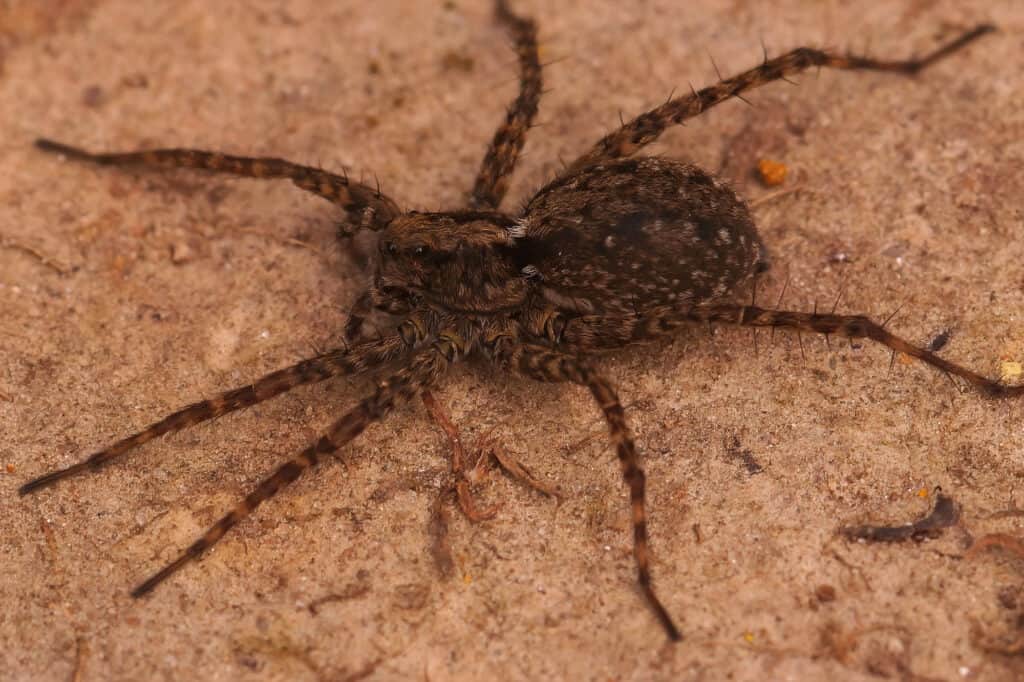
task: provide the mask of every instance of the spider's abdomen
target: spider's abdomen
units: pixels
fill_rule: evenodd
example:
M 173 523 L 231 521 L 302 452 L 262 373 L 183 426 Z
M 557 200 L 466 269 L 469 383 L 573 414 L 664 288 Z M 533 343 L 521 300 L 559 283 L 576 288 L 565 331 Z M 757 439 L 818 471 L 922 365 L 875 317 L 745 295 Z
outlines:
M 764 248 L 745 204 L 730 188 L 695 166 L 659 157 L 643 157 L 595 165 L 556 180 L 540 190 L 528 204 L 518 227 L 517 256 L 527 274 L 537 277 L 543 295 L 561 309 L 586 313 L 643 312 L 655 306 L 669 305 L 683 309 L 728 297 L 767 265 Z

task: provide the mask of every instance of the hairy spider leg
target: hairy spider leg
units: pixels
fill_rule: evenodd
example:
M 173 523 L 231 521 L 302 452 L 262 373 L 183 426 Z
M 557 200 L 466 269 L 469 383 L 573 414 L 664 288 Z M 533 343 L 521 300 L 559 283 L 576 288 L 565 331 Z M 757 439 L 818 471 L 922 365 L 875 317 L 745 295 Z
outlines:
M 892 350 L 917 359 L 950 375 L 961 378 L 986 397 L 999 399 L 1020 397 L 1024 396 L 1024 385 L 1008 385 L 981 375 L 973 371 L 944 359 L 933 352 L 909 342 L 893 334 L 867 316 L 861 315 L 844 315 L 773 310 L 751 306 L 731 305 L 715 305 L 691 310 L 687 316 L 691 321 L 728 323 L 756 327 L 777 327 L 850 338 L 866 338 L 881 344 Z
M 192 149 L 160 149 L 121 153 L 91 153 L 81 149 L 41 137 L 35 144 L 41 150 L 60 154 L 72 160 L 115 166 L 135 165 L 168 168 L 189 168 L 253 178 L 267 179 L 280 178 L 290 179 L 294 184 L 339 206 L 347 212 L 352 223 L 357 227 L 379 230 L 400 213 L 396 203 L 377 189 L 353 182 L 347 178 L 316 168 L 304 166 L 280 159 L 265 157 L 245 157 Z
M 449 360 L 446 347 L 451 342 L 443 340 L 436 345 L 423 349 L 413 356 L 409 367 L 402 369 L 380 384 L 373 395 L 364 399 L 355 407 L 334 423 L 322 437 L 295 457 L 278 468 L 272 475 L 265 479 L 232 510 L 213 525 L 181 555 L 135 588 L 131 593 L 133 597 L 139 597 L 149 592 L 187 564 L 196 559 L 217 542 L 234 526 L 289 484 L 293 482 L 306 470 L 316 465 L 321 457 L 337 450 L 351 441 L 373 423 L 382 420 L 397 404 L 408 401 L 437 380 L 447 368 Z
M 634 555 L 640 589 L 670 639 L 677 642 L 682 639 L 681 633 L 654 591 L 651 577 L 645 505 L 645 475 L 639 463 L 639 456 L 625 419 L 624 409 L 613 387 L 608 381 L 578 358 L 541 347 L 506 343 L 497 345 L 497 359 L 511 369 L 536 380 L 547 382 L 571 382 L 587 387 L 603 412 L 621 465 L 623 477 L 629 488 L 634 536 Z
M 411 345 L 399 333 L 391 336 L 366 342 L 349 348 L 337 349 L 263 376 L 251 384 L 233 389 L 212 398 L 189 405 L 69 467 L 48 473 L 19 487 L 19 494 L 24 495 L 85 471 L 96 471 L 108 462 L 156 438 L 259 403 L 306 384 L 316 383 L 335 376 L 357 374 L 409 355 Z M 422 329 L 413 325 L 406 325 L 413 329 Z
M 542 76 L 537 39 L 537 30 L 534 20 L 514 14 L 504 0 L 496 2 L 496 17 L 509 28 L 514 41 L 520 68 L 520 93 L 508 108 L 506 119 L 496 132 L 483 160 L 472 190 L 470 201 L 471 207 L 495 209 L 499 206 L 508 189 L 510 178 L 525 141 L 526 135 L 537 112 L 542 89 Z
M 788 328 L 801 332 L 832 334 L 848 338 L 867 338 L 892 350 L 917 359 L 950 375 L 960 377 L 983 395 L 994 398 L 1024 397 L 1024 386 L 1011 386 L 983 376 L 889 332 L 884 326 L 863 315 L 787 311 L 734 304 L 701 306 L 684 310 L 674 310 L 668 307 L 655 308 L 645 314 L 616 317 L 600 316 L 581 316 L 566 321 L 561 347 L 579 354 L 591 353 L 620 348 L 625 344 L 648 341 L 667 336 L 684 325 L 695 323 L 719 323 L 755 327 Z
M 716 84 L 670 100 L 660 106 L 638 116 L 603 138 L 586 153 L 570 164 L 563 175 L 593 164 L 631 155 L 660 136 L 668 127 L 697 116 L 715 105 L 735 97 L 740 98 L 744 92 L 796 74 L 812 67 L 821 67 L 848 70 L 882 71 L 913 75 L 943 58 L 963 48 L 978 38 L 995 30 L 995 26 L 983 24 L 968 31 L 922 58 L 899 61 L 878 60 L 858 55 L 841 55 L 806 47 L 796 49 L 773 59 L 766 59 L 762 64 Z

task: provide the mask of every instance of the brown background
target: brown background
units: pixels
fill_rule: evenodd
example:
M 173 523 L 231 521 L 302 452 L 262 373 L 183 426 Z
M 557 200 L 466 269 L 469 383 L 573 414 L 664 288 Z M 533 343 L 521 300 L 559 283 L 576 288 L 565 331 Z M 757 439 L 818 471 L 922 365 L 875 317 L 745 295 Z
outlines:
M 30 147 L 40 133 L 100 150 L 162 144 L 281 156 L 373 178 L 410 209 L 459 206 L 487 142 L 516 88 L 513 53 L 485 3 L 51 0 L 0 4 L 0 546 L 0 671 L 5 679 L 518 679 L 869 679 L 1005 680 L 1024 674 L 1021 658 L 992 651 L 1022 646 L 1024 559 L 997 548 L 966 559 L 970 536 L 1022 532 L 1024 404 L 996 404 L 956 389 L 942 375 L 898 359 L 890 373 L 885 349 L 808 338 L 760 335 L 756 352 L 748 330 L 696 330 L 604 363 L 627 403 L 646 460 L 657 586 L 688 639 L 671 647 L 634 590 L 626 495 L 597 410 L 581 389 L 533 384 L 474 366 L 458 370 L 439 394 L 470 441 L 493 427 L 514 454 L 566 494 L 561 506 L 494 474 L 480 489 L 481 500 L 502 505 L 497 519 L 477 526 L 456 515 L 451 533 L 458 576 L 441 581 L 427 548 L 426 520 L 447 466 L 445 444 L 418 404 L 404 409 L 260 510 L 204 559 L 140 602 L 126 593 L 369 389 L 365 379 L 305 388 L 239 415 L 152 444 L 112 467 L 25 499 L 15 487 L 45 470 L 64 465 L 180 406 L 293 362 L 336 340 L 361 278 L 358 262 L 333 239 L 333 207 L 287 186 L 189 174 L 140 174 L 63 163 Z M 548 92 L 506 205 L 512 207 L 616 122 L 716 76 L 708 55 L 728 74 L 758 62 L 763 42 L 772 54 L 803 43 L 869 49 L 875 55 L 908 56 L 980 20 L 1004 29 L 918 78 L 823 72 L 765 88 L 666 135 L 653 151 L 695 161 L 729 178 L 751 200 L 768 194 L 750 175 L 761 156 L 785 161 L 800 191 L 758 205 L 755 212 L 776 264 L 761 299 L 774 301 L 788 275 L 788 307 L 830 306 L 842 288 L 841 310 L 885 316 L 903 302 L 892 328 L 920 344 L 951 328 L 945 356 L 995 376 L 1004 361 L 1024 361 L 1024 249 L 1021 245 L 1024 137 L 1024 9 L 1018 1 L 690 3 L 517 2 L 539 19 Z M 932 542 L 901 545 L 852 545 L 834 536 L 843 523 L 909 521 L 928 511 L 937 484 L 963 506 L 964 524 Z M 765 469 L 751 476 L 745 456 Z

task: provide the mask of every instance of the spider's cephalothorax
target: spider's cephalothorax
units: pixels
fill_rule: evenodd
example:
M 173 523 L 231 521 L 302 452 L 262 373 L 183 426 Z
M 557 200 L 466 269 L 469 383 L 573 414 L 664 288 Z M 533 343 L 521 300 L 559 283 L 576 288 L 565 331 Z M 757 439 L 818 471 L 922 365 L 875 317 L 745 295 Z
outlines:
M 540 190 L 516 216 L 498 210 L 541 96 L 541 72 L 534 21 L 514 14 L 503 0 L 497 0 L 496 16 L 514 37 L 520 68 L 520 91 L 488 149 L 464 211 L 400 214 L 397 203 L 378 190 L 335 174 L 273 158 L 251 158 L 187 149 L 95 154 L 49 140 L 38 140 L 37 147 L 79 160 L 103 164 L 184 167 L 257 178 L 283 178 L 338 205 L 347 215 L 345 234 L 364 228 L 378 232 L 379 249 L 372 285 L 357 298 L 345 334 L 353 342 L 181 410 L 67 468 L 41 476 L 20 488 L 23 495 L 82 471 L 93 470 L 151 439 L 265 400 L 296 387 L 332 377 L 397 367 L 370 395 L 333 423 L 322 437 L 279 468 L 174 561 L 137 587 L 132 595 L 144 594 L 213 545 L 233 526 L 326 454 L 343 446 L 398 404 L 430 389 L 453 362 L 470 355 L 486 358 L 498 366 L 540 381 L 577 383 L 589 389 L 606 418 L 631 498 L 635 557 L 641 590 L 672 640 L 681 635 L 652 588 L 647 547 L 644 474 L 616 392 L 591 363 L 595 353 L 659 337 L 688 322 L 720 322 L 869 338 L 961 378 L 988 396 L 1024 396 L 1024 387 L 1002 385 L 907 342 L 865 317 L 770 310 L 734 302 L 746 283 L 767 265 L 764 248 L 745 205 L 729 188 L 695 166 L 664 158 L 629 158 L 667 129 L 743 92 L 813 67 L 889 71 L 912 75 L 993 29 L 981 25 L 919 60 L 886 61 L 800 48 L 704 89 L 672 99 L 610 133 Z M 370 340 L 360 334 L 364 317 L 376 309 L 398 316 L 389 332 Z
M 466 313 L 495 313 L 523 305 L 529 287 L 509 256 L 514 247 L 515 220 L 503 214 L 465 211 L 446 213 L 412 213 L 398 217 L 383 230 L 379 240 L 379 258 L 371 292 L 375 301 L 423 301 L 453 312 Z

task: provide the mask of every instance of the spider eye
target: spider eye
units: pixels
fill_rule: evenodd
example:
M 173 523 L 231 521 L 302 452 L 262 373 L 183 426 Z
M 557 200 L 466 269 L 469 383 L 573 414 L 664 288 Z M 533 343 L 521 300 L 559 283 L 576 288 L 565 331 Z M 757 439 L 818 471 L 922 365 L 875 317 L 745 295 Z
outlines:
M 388 242 L 384 245 L 386 250 L 389 254 L 393 255 L 397 254 L 398 250 L 397 245 L 393 242 Z
M 428 249 L 426 246 L 421 245 L 416 247 L 415 247 L 413 251 L 414 255 L 418 256 L 422 256 L 427 253 Z

